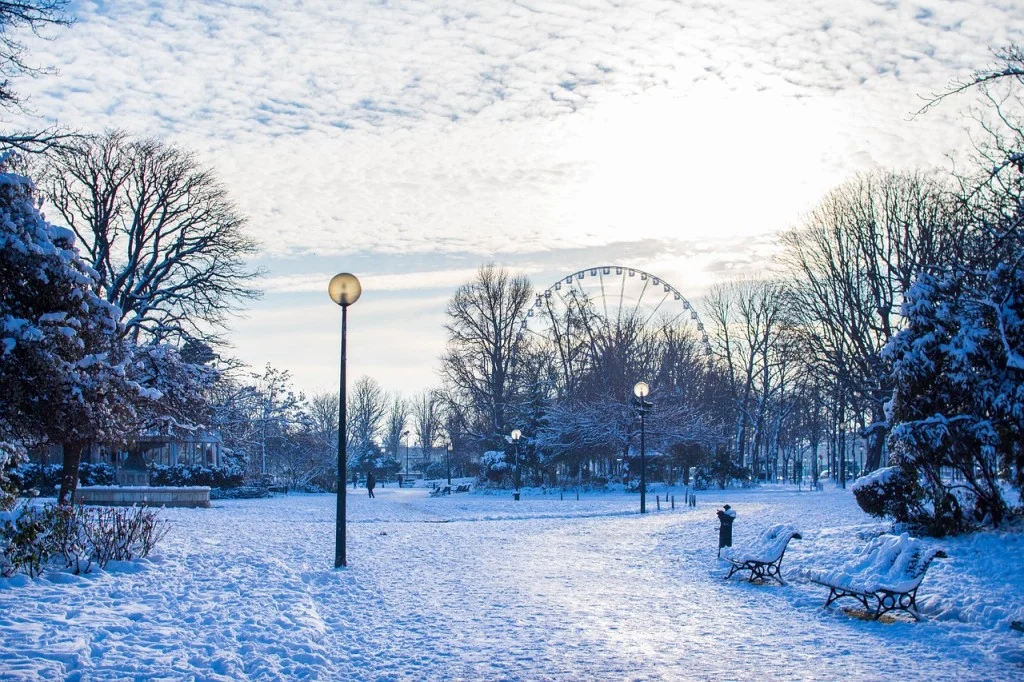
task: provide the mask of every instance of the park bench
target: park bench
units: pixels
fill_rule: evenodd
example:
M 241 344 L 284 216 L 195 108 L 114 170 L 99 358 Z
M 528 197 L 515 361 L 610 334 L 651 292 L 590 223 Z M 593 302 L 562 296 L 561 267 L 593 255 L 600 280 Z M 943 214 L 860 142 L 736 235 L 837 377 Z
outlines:
M 470 492 L 470 485 L 465 483 L 464 485 L 460 485 L 455 489 L 455 493 L 466 493 Z
M 899 536 L 884 534 L 874 540 L 852 561 L 834 570 L 807 573 L 812 582 L 828 587 L 830 591 L 824 607 L 843 597 L 851 597 L 861 602 L 867 612 L 877 621 L 886 612 L 901 610 L 920 620 L 917 610 L 916 597 L 917 591 L 933 559 L 948 557 L 944 552 L 927 546 L 921 540 L 915 539 L 905 533 Z
M 428 494 L 432 497 L 438 497 L 451 494 L 451 486 L 446 486 L 444 487 L 437 487 Z
M 786 524 L 777 524 L 763 531 L 750 547 L 727 547 L 722 550 L 721 557 L 731 564 L 730 570 L 725 579 L 729 579 L 735 573 L 746 570 L 750 571 L 749 581 L 762 583 L 770 578 L 785 586 L 781 576 L 781 562 L 790 540 L 803 538 L 794 527 Z

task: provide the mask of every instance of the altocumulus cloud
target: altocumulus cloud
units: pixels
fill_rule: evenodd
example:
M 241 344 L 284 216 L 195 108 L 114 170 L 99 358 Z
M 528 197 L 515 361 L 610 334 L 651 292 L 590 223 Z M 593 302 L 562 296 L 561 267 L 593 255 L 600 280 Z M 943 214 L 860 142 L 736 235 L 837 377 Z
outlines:
M 988 61 L 990 48 L 1024 36 L 1022 10 L 1000 2 L 735 1 L 720 3 L 656 0 L 377 2 L 124 2 L 75 4 L 76 25 L 48 42 L 32 41 L 32 58 L 58 67 L 61 75 L 24 83 L 35 111 L 67 125 L 88 128 L 119 126 L 174 137 L 202 150 L 219 169 L 273 255 L 361 252 L 504 253 L 609 243 L 622 225 L 601 224 L 607 191 L 585 189 L 611 165 L 657 166 L 658 178 L 682 169 L 641 155 L 597 157 L 600 138 L 630 131 L 630 120 L 602 125 L 605 110 L 630 103 L 685 113 L 698 109 L 715 112 L 692 127 L 694 137 L 719 139 L 718 148 L 700 148 L 699 140 L 676 137 L 650 153 L 683 155 L 689 168 L 707 166 L 707 157 L 740 152 L 730 141 L 741 126 L 762 140 L 781 131 L 758 121 L 760 108 L 793 109 L 792 119 L 834 120 L 834 140 L 811 136 L 819 148 L 834 143 L 836 159 L 801 159 L 803 173 L 832 181 L 901 153 L 903 162 L 918 162 L 920 140 L 901 131 L 920 94 L 937 90 L 950 79 Z M 679 211 L 642 192 L 616 198 L 623 205 Z M 715 101 L 746 112 L 746 120 L 716 126 Z M 667 116 L 640 146 L 657 147 L 674 132 Z M 801 209 L 822 189 L 817 182 L 798 197 L 780 196 Z M 644 216 L 658 238 L 672 235 L 661 216 Z M 793 208 L 760 227 L 775 230 L 793 216 Z M 803 121 L 781 132 L 794 135 L 807 128 Z M 925 127 L 949 123 L 937 113 Z M 824 176 L 808 162 L 827 166 Z
M 39 117 L 85 130 L 119 127 L 170 138 L 196 149 L 223 179 L 265 246 L 269 294 L 238 336 L 241 354 L 259 366 L 268 356 L 263 324 L 304 330 L 309 343 L 297 346 L 282 338 L 274 361 L 331 356 L 334 322 L 306 317 L 324 298 L 321 281 L 339 268 L 368 274 L 367 317 L 377 290 L 380 302 L 417 311 L 417 328 L 440 330 L 444 292 L 480 262 L 495 259 L 532 274 L 539 285 L 600 262 L 621 262 L 657 272 L 687 292 L 764 264 L 773 233 L 792 224 L 830 188 L 860 169 L 942 164 L 944 153 L 966 145 L 955 104 L 909 119 L 927 94 L 989 62 L 992 48 L 1024 40 L 1024 8 L 1002 0 L 776 0 L 628 0 L 606 0 L 279 1 L 243 0 L 216 2 L 120 0 L 73 3 L 76 26 L 28 43 L 33 62 L 56 66 L 60 73 L 17 83 Z M 383 321 L 354 333 L 372 335 L 380 356 L 409 352 L 410 344 Z M 440 331 L 422 332 L 423 368 L 432 363 L 442 343 Z M 334 372 L 314 363 L 299 371 L 305 385 Z M 366 357 L 366 371 L 388 372 L 382 358 Z M 7 125 L 39 125 L 39 120 L 20 116 Z

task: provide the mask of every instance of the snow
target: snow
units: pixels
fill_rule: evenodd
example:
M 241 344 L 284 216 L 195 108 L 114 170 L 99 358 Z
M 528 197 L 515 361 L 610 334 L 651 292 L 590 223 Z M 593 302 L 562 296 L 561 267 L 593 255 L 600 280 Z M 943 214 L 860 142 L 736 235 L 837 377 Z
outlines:
M 722 558 L 738 563 L 744 563 L 750 561 L 769 563 L 776 561 L 786 550 L 791 539 L 799 533 L 794 526 L 787 524 L 776 524 L 763 531 L 749 546 L 724 547 L 721 552 Z M 730 510 L 724 513 L 729 514 Z
M 348 491 L 348 568 L 333 571 L 334 496 L 290 495 L 267 499 L 218 501 L 211 510 L 169 509 L 160 512 L 172 529 L 153 557 L 95 574 L 0 581 L 0 677 L 7 679 L 307 679 L 330 680 L 417 679 L 888 679 L 1018 679 L 1024 677 L 1024 641 L 1008 625 L 1024 616 L 1023 527 L 927 542 L 950 556 L 933 562 L 918 594 L 923 623 L 901 616 L 887 622 L 863 621 L 836 608 L 822 609 L 828 591 L 803 577 L 809 570 L 833 570 L 848 563 L 887 528 L 858 510 L 850 491 L 801 492 L 784 488 L 698 492 L 698 507 L 663 504 L 641 517 L 638 494 L 548 494 L 526 489 L 521 503 L 507 495 L 460 494 L 430 499 L 427 489 L 386 487 L 371 501 L 363 491 Z M 726 502 L 740 511 L 734 530 L 735 545 L 745 546 L 772 524 L 793 524 L 804 538 L 790 543 L 781 567 L 788 586 L 757 586 L 735 578 L 725 582 L 726 563 L 716 559 L 718 521 L 714 511 Z
M 884 467 L 875 470 L 859 478 L 852 484 L 851 489 L 853 492 L 876 485 L 886 485 L 892 478 L 898 474 L 899 467 Z
M 851 563 L 835 570 L 824 572 L 809 571 L 807 576 L 826 584 L 854 591 L 872 593 L 885 589 L 897 593 L 910 592 L 920 585 L 926 573 L 922 569 L 927 567 L 938 550 L 928 546 L 924 541 L 912 538 L 905 533 L 898 536 L 885 534 L 875 540 Z

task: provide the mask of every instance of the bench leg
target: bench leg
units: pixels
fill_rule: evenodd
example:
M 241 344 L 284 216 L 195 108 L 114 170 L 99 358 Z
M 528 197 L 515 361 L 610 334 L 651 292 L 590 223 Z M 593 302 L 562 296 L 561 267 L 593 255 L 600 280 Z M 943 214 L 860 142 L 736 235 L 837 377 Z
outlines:
M 876 611 L 875 620 L 877 620 L 886 613 L 892 611 L 905 611 L 911 615 L 919 623 L 921 619 L 917 611 L 916 598 L 916 589 L 907 593 L 898 593 L 883 591 L 880 595 L 876 595 L 878 606 Z
M 781 558 L 780 561 L 766 565 L 766 572 L 767 576 L 775 580 L 781 585 L 785 586 L 785 582 L 781 577 Z
M 873 615 L 877 610 L 869 604 L 866 596 L 862 594 L 848 591 L 838 588 L 830 586 L 830 593 L 823 608 L 827 608 L 832 603 L 841 598 L 848 597 L 854 598 L 862 604 L 866 612 Z

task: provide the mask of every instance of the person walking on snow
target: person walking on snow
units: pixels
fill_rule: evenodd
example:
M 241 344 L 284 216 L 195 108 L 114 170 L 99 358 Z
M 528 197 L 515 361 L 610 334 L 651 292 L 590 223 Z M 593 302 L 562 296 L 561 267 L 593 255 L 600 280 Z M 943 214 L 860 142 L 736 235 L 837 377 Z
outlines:
M 370 472 L 367 474 L 366 485 L 368 492 L 369 498 L 374 498 L 374 489 L 376 481 L 373 472 Z

